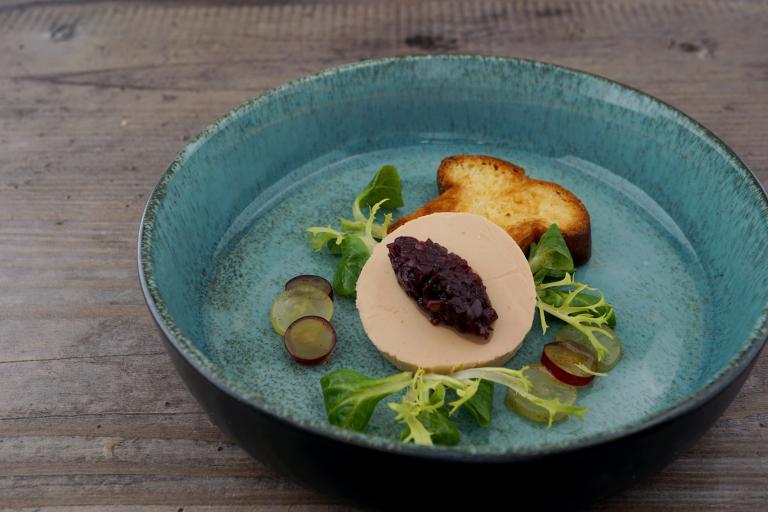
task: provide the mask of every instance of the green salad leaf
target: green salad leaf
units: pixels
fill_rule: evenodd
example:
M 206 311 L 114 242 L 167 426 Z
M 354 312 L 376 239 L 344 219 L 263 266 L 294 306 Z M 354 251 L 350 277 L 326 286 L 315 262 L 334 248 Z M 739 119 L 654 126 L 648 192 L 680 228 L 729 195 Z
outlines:
M 370 256 L 370 250 L 360 237 L 354 236 L 350 236 L 344 238 L 340 246 L 341 255 L 333 278 L 332 285 L 336 293 L 345 296 L 354 296 L 356 287 L 357 280 L 363 267 Z
M 460 431 L 448 416 L 445 407 L 429 411 L 423 411 L 415 418 L 429 436 L 429 441 L 422 433 L 422 438 L 417 441 L 417 436 L 413 435 L 410 425 L 405 426 L 401 432 L 400 439 L 405 442 L 412 441 L 417 444 L 454 445 L 458 444 L 461 439 Z
M 540 282 L 546 277 L 561 277 L 566 273 L 573 273 L 575 270 L 573 259 L 562 235 L 556 224 L 552 224 L 548 229 L 541 237 L 538 243 L 531 244 L 529 256 L 529 265 L 534 276 L 535 282 Z
M 428 445 L 434 444 L 447 445 L 457 444 L 460 440 L 460 434 L 457 428 L 449 418 L 445 405 L 445 387 L 439 382 L 428 382 L 423 379 L 424 371 L 419 369 L 414 375 L 410 387 L 400 403 L 388 403 L 389 408 L 397 413 L 395 420 L 404 423 L 400 438 L 405 442 Z
M 545 334 L 549 326 L 545 317 L 549 315 L 572 326 L 584 334 L 590 342 L 598 355 L 598 359 L 602 361 L 608 351 L 595 334 L 599 333 L 613 339 L 615 335 L 605 326 L 614 327 L 616 323 L 616 316 L 612 305 L 606 301 L 603 292 L 574 280 L 575 271 L 572 258 L 561 232 L 553 223 L 537 244 L 532 244 L 529 256 L 529 264 L 533 273 L 537 296 L 536 301 L 542 330 Z
M 352 205 L 353 220 L 340 218 L 341 230 L 337 230 L 330 226 L 315 226 L 307 229 L 313 250 L 318 251 L 326 249 L 333 254 L 339 254 L 341 257 L 332 281 L 335 293 L 342 296 L 354 296 L 358 277 L 372 250 L 386 234 L 392 219 L 392 214 L 388 212 L 380 223 L 376 223 L 376 214 L 381 207 L 396 208 L 403 206 L 401 182 L 395 166 L 383 166 L 355 199 Z M 363 207 L 371 207 L 367 217 L 363 212 Z
M 555 308 L 562 308 L 566 300 L 570 297 L 570 306 L 586 307 L 589 306 L 596 307 L 594 313 L 598 316 L 605 316 L 607 320 L 607 325 L 613 328 L 616 324 L 616 319 L 615 312 L 611 304 L 604 301 L 600 304 L 601 300 L 600 296 L 583 292 L 571 297 L 571 293 L 568 289 L 550 288 L 542 288 L 538 291 L 543 302 L 550 305 Z
M 590 305 L 575 305 L 573 299 L 586 290 L 596 290 L 574 280 L 572 274 L 567 274 L 562 280 L 548 283 L 544 283 L 537 286 L 537 307 L 539 311 L 542 330 L 545 334 L 548 328 L 545 313 L 550 315 L 572 326 L 584 334 L 588 339 L 597 353 L 598 360 L 602 361 L 609 351 L 599 340 L 595 333 L 599 333 L 611 339 L 615 336 L 612 330 L 602 328 L 609 325 L 609 314 L 613 313 L 612 307 L 609 313 L 600 314 L 599 310 L 610 306 L 605 300 L 603 293 L 601 292 L 596 302 Z M 541 292 L 554 287 L 567 287 L 568 291 L 559 307 L 544 301 Z
M 488 426 L 491 422 L 493 411 L 493 397 L 494 387 L 492 382 L 487 380 L 480 380 L 477 390 L 473 396 L 464 403 L 464 408 L 473 416 L 480 426 Z
M 341 232 L 334 229 L 330 226 L 324 227 L 312 227 L 307 230 L 311 236 L 311 243 L 313 250 L 318 251 L 326 248 L 333 253 L 340 252 L 341 250 L 341 245 L 346 237 L 346 233 Z
M 376 174 L 373 178 L 354 200 L 353 207 L 353 215 L 356 221 L 364 221 L 366 218 L 360 208 L 372 206 L 382 201 L 387 200 L 389 208 L 399 208 L 403 206 L 402 189 L 400 178 L 396 168 L 391 165 L 384 165 Z
M 350 369 L 340 369 L 327 374 L 320 379 L 326 411 L 331 424 L 356 431 L 361 431 L 366 427 L 377 404 L 384 398 L 400 391 L 411 384 L 412 376 L 411 372 L 403 372 L 384 378 L 370 378 Z

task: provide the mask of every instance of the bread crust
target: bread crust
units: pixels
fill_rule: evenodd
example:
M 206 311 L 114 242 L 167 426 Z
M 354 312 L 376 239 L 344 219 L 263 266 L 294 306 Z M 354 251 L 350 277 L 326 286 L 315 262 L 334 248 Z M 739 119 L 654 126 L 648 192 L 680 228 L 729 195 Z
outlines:
M 389 232 L 413 219 L 438 212 L 470 212 L 484 215 L 507 231 L 527 255 L 531 244 L 539 239 L 552 223 L 556 223 L 560 229 L 576 265 L 580 265 L 588 261 L 591 255 L 591 226 L 589 213 L 579 198 L 560 185 L 552 182 L 530 178 L 522 168 L 504 160 L 485 155 L 455 155 L 443 159 L 437 171 L 437 184 L 440 195 L 422 206 L 409 215 L 401 218 L 390 227 Z M 550 212 L 543 212 L 540 204 L 532 202 L 535 196 L 544 197 Z M 482 188 L 480 181 L 493 185 Z

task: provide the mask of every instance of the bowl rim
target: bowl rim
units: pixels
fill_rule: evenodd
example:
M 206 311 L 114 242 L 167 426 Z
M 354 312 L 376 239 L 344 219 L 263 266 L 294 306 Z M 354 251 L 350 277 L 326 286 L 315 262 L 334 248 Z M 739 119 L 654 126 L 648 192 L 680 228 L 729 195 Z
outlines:
M 711 144 L 727 158 L 741 177 L 753 186 L 762 204 L 762 217 L 768 224 L 768 193 L 752 171 L 717 135 L 697 121 L 668 103 L 626 84 L 586 71 L 532 59 L 474 54 L 402 56 L 365 60 L 333 67 L 289 81 L 261 93 L 240 104 L 210 124 L 184 146 L 157 181 L 148 197 L 139 225 L 137 259 L 141 290 L 150 313 L 161 332 L 178 354 L 199 374 L 226 395 L 277 421 L 302 431 L 362 448 L 433 460 L 491 463 L 517 462 L 564 454 L 611 443 L 662 426 L 694 411 L 712 400 L 747 370 L 768 342 L 768 307 L 764 308 L 749 337 L 749 344 L 731 357 L 727 364 L 694 393 L 680 399 L 658 413 L 612 432 L 598 433 L 567 444 L 529 450 L 511 449 L 498 452 L 474 452 L 463 447 L 421 446 L 350 431 L 331 425 L 317 426 L 277 412 L 239 393 L 228 380 L 215 374 L 196 357 L 192 356 L 180 341 L 184 336 L 172 320 L 161 313 L 162 302 L 151 277 L 149 252 L 154 215 L 149 212 L 162 201 L 166 185 L 196 147 L 227 126 L 235 117 L 279 95 L 334 75 L 353 72 L 364 68 L 420 61 L 487 61 L 498 64 L 534 66 L 538 69 L 548 69 L 600 83 L 604 86 L 650 101 L 652 105 L 670 114 L 673 120 Z M 209 363 L 209 358 L 202 356 Z

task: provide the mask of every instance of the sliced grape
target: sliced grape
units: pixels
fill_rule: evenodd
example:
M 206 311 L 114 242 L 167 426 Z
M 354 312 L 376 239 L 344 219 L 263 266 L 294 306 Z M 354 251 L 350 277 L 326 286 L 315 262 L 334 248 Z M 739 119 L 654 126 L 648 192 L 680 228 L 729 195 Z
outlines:
M 336 344 L 336 332 L 330 323 L 324 318 L 317 316 L 305 316 L 294 321 L 288 328 L 285 333 L 284 339 L 286 350 L 297 362 L 307 365 L 316 365 L 328 358 Z
M 603 360 L 598 362 L 597 371 L 601 373 L 607 372 L 616 366 L 620 360 L 623 354 L 622 344 L 620 339 L 610 327 L 604 327 L 602 328 L 611 333 L 612 337 L 596 332 L 595 335 L 602 345 L 607 349 L 607 353 L 604 355 Z M 555 334 L 555 341 L 571 341 L 589 347 L 593 347 L 586 335 L 571 325 L 566 325 Z
M 574 405 L 577 399 L 577 392 L 576 388 L 563 383 L 554 378 L 542 364 L 533 364 L 523 372 L 530 382 L 529 393 L 543 399 L 557 399 L 565 405 Z M 549 412 L 541 406 L 534 403 L 510 389 L 507 394 L 506 403 L 509 408 L 518 414 L 536 422 L 547 423 L 549 419 Z M 554 415 L 553 421 L 559 421 L 566 418 L 567 414 L 559 412 Z
M 307 286 L 316 288 L 328 295 L 331 300 L 333 300 L 333 288 L 330 282 L 320 276 L 314 275 L 300 275 L 291 279 L 285 283 L 285 290 L 289 290 L 298 286 Z
M 279 334 L 283 335 L 288 327 L 299 318 L 307 316 L 318 316 L 330 321 L 333 314 L 333 301 L 323 292 L 314 287 L 306 286 L 294 286 L 289 290 L 279 293 L 272 305 L 270 315 L 273 326 Z
M 588 384 L 594 379 L 597 368 L 597 355 L 592 347 L 569 341 L 563 341 L 545 345 L 542 353 L 541 362 L 556 378 L 566 384 L 574 386 L 583 386 Z

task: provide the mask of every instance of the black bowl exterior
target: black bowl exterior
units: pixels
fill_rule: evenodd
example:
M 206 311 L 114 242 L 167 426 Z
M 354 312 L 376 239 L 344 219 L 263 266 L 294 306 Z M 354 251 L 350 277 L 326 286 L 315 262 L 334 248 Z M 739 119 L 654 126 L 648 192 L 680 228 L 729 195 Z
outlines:
M 161 329 L 165 345 L 175 366 L 190 390 L 216 425 L 250 454 L 275 470 L 322 493 L 360 505 L 382 509 L 468 505 L 480 505 L 499 500 L 508 501 L 510 506 L 525 504 L 537 505 L 545 510 L 555 506 L 584 503 L 608 496 L 659 470 L 685 451 L 710 428 L 739 392 L 757 358 L 752 358 L 729 383 L 708 399 L 700 401 L 680 414 L 647 428 L 608 441 L 582 448 L 538 455 L 483 456 L 442 458 L 379 450 L 346 442 L 308 430 L 254 407 L 223 390 L 194 367 L 176 348 Z

